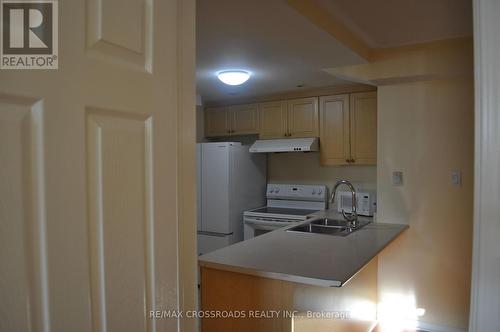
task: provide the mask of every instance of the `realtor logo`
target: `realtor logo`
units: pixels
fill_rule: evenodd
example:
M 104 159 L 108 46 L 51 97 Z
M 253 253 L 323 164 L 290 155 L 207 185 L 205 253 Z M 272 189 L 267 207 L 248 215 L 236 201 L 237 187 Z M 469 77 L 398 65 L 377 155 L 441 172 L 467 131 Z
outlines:
M 57 0 L 1 0 L 1 50 L 0 69 L 58 69 L 58 15 Z

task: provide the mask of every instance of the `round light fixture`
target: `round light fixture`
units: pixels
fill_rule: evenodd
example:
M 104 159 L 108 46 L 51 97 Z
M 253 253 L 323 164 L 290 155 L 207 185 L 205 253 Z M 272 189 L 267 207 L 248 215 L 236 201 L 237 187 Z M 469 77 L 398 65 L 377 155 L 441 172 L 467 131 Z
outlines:
M 243 84 L 244 83 L 250 78 L 250 73 L 246 71 L 242 70 L 226 70 L 217 73 L 217 78 L 225 84 L 234 86 Z

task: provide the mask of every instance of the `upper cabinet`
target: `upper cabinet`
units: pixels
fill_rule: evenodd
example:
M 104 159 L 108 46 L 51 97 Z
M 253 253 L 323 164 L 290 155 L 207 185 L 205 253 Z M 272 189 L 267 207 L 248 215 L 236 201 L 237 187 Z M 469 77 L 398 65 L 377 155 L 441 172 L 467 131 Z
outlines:
M 258 104 L 247 104 L 218 108 L 207 108 L 205 111 L 205 136 L 210 137 L 237 135 L 258 134 L 259 132 L 259 119 Z
M 349 105 L 349 94 L 339 95 L 320 97 L 320 160 L 322 165 L 341 165 L 348 164 L 351 158 L 350 151 L 350 131 L 349 126 L 350 122 Z
M 257 104 L 248 104 L 244 105 L 229 106 L 228 110 L 228 114 L 230 118 L 231 130 L 233 135 L 259 134 L 259 113 Z
M 304 98 L 273 102 L 262 103 L 259 105 L 260 115 L 260 137 L 265 139 L 274 138 L 297 137 L 315 137 L 319 136 L 318 103 L 318 98 L 314 97 L 310 98 Z
M 288 103 L 288 136 L 293 137 L 318 137 L 319 135 L 318 103 L 318 98 L 314 97 L 310 98 L 305 98 L 289 100 Z
M 226 136 L 230 135 L 230 128 L 229 119 L 228 115 L 227 108 L 224 107 L 220 108 L 209 108 L 205 109 L 205 134 L 207 137 L 222 136 Z
M 377 154 L 377 97 L 376 92 L 368 92 L 364 93 L 355 93 L 350 95 L 350 127 L 351 162 L 358 164 L 376 164 Z
M 339 165 L 354 164 L 365 165 L 376 164 L 377 144 L 377 107 L 376 92 L 366 92 L 341 95 L 328 96 L 320 98 L 320 160 L 323 165 Z
M 264 139 L 271 138 L 277 138 L 286 136 L 287 130 L 287 101 L 278 101 L 276 102 L 268 102 L 259 104 L 260 122 L 260 128 L 259 137 Z
M 261 139 L 283 138 L 320 137 L 320 160 L 322 165 L 375 165 L 377 152 L 377 96 L 375 91 L 319 97 L 303 98 L 260 103 L 211 108 L 205 109 L 205 133 L 207 137 L 258 134 Z

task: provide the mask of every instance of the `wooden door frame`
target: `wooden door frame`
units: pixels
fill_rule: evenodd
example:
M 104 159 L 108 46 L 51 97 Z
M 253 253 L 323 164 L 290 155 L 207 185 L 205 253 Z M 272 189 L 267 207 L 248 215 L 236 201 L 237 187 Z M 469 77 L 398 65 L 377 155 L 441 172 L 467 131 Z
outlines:
M 500 215 L 500 206 L 498 202 L 500 195 L 500 178 L 498 174 L 500 167 L 500 151 L 499 147 L 500 129 L 500 94 L 498 90 L 500 86 L 500 45 L 498 37 L 500 30 L 500 7 L 497 0 L 473 0 L 474 16 L 475 100 L 475 156 L 474 191 L 474 225 L 471 299 L 469 331 L 473 332 L 490 331 L 500 331 L 500 321 L 497 316 L 500 311 L 500 289 L 498 277 L 500 273 L 500 261 L 497 254 L 500 250 L 500 229 L 498 225 L 498 219 Z
M 177 131 L 178 162 L 177 169 L 178 248 L 178 292 L 179 310 L 185 312 L 197 309 L 197 283 L 196 278 L 197 264 L 196 231 L 196 95 L 195 68 L 195 28 L 196 24 L 195 17 L 196 4 L 195 0 L 183 0 L 178 2 L 178 42 L 177 46 L 178 52 L 177 80 L 178 84 Z M 197 331 L 198 322 L 194 319 L 181 318 L 179 322 L 179 331 Z

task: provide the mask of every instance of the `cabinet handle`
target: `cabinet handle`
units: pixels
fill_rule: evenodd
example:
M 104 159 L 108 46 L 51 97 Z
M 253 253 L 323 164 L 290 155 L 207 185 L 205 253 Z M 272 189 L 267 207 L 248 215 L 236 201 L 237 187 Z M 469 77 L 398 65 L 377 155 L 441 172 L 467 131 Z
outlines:
M 346 163 L 350 163 L 350 159 L 346 159 Z
M 355 159 L 351 159 L 350 161 L 351 163 L 355 163 Z

